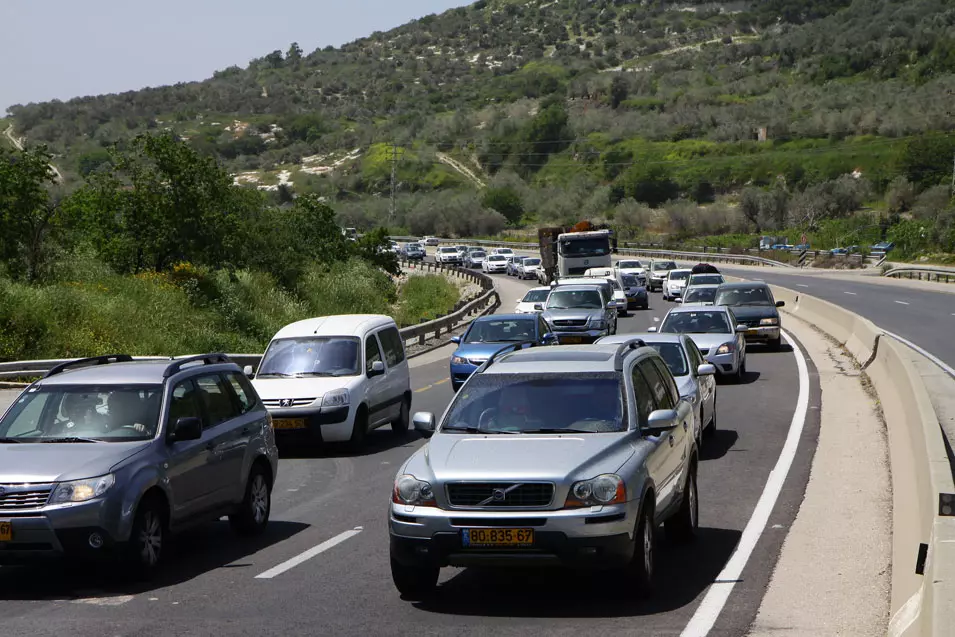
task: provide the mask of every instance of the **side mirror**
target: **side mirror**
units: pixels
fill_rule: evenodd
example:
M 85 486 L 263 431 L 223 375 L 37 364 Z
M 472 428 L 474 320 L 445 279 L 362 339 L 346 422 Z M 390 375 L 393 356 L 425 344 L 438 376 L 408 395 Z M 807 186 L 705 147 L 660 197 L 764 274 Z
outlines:
M 745 332 L 749 329 L 748 328 L 747 326 L 742 324 L 738 324 L 735 328 L 737 332 Z
M 412 418 L 412 422 L 415 430 L 427 438 L 429 438 L 434 434 L 435 426 L 435 418 L 433 413 L 429 412 L 415 412 Z
M 461 343 L 461 339 L 462 340 L 460 336 L 452 336 L 450 340 L 453 343 L 457 344 Z
M 716 369 L 714 365 L 710 364 L 702 364 L 698 366 L 697 373 L 698 376 L 711 376 L 716 374 Z
M 247 378 L 252 379 L 254 376 L 255 371 L 253 367 L 250 365 L 246 365 L 243 369 L 243 373 Z
M 649 327 L 647 329 L 648 332 L 653 333 L 657 332 L 657 327 L 653 326 Z
M 383 375 L 385 370 L 384 363 L 381 361 L 373 361 L 370 369 L 367 374 L 368 377 L 371 378 L 376 376 Z
M 681 297 L 674 300 L 676 301 L 674 302 L 679 303 L 684 303 L 684 299 Z
M 549 332 L 542 335 L 542 342 L 546 344 L 557 340 L 556 334 Z
M 656 436 L 675 428 L 677 424 L 678 414 L 676 410 L 670 409 L 654 410 L 648 417 L 647 426 L 644 431 L 649 435 Z
M 777 308 L 784 307 L 785 305 L 785 301 L 777 301 L 776 304 L 775 304 Z
M 534 304 L 534 309 L 538 311 L 543 311 L 544 307 L 543 308 L 543 304 L 539 303 L 535 303 L 537 304 Z
M 177 442 L 195 440 L 201 439 L 202 433 L 202 424 L 200 419 L 196 417 L 183 417 L 178 419 L 173 428 L 170 438 L 170 442 Z

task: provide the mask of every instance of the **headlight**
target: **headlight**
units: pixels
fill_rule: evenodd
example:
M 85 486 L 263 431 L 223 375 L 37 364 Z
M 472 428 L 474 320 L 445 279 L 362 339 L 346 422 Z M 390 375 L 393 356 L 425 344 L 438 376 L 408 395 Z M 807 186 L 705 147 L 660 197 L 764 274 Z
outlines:
M 764 318 L 760 320 L 760 324 L 761 326 L 768 325 L 777 325 L 778 323 L 778 318 L 773 317 L 771 318 Z
M 589 322 L 589 328 L 594 329 L 600 330 L 605 329 L 605 323 L 603 319 L 591 319 Z
M 349 393 L 347 389 L 342 388 L 327 392 L 323 398 L 322 405 L 324 407 L 340 407 L 349 405 L 350 401 L 349 397 Z
M 435 503 L 434 495 L 430 483 L 419 480 L 413 476 L 405 474 L 397 477 L 394 484 L 393 499 L 394 503 L 410 505 L 426 505 Z
M 626 487 L 624 482 L 619 476 L 612 474 L 605 474 L 595 478 L 575 483 L 572 487 L 565 503 L 565 508 L 581 507 L 622 503 L 626 502 Z
M 460 365 L 468 364 L 468 359 L 457 356 L 453 356 L 451 360 L 452 365 L 453 364 Z
M 106 475 L 94 478 L 58 483 L 50 499 L 50 504 L 57 504 L 73 502 L 84 502 L 102 496 L 115 484 L 115 478 L 113 474 Z
M 714 354 L 718 355 L 727 354 L 734 351 L 734 344 L 730 343 L 726 343 L 718 347 Z

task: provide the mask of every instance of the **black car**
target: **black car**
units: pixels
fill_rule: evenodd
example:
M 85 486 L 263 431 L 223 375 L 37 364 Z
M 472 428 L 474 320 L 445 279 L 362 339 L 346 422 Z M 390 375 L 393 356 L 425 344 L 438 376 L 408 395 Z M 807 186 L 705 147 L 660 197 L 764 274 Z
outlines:
M 714 266 L 710 264 L 706 263 L 700 263 L 691 268 L 691 274 L 720 274 L 719 270 Z
M 781 318 L 777 308 L 784 306 L 785 302 L 775 300 L 769 285 L 761 282 L 722 283 L 717 290 L 714 305 L 730 306 L 739 323 L 746 326 L 747 330 L 744 334 L 747 341 L 765 343 L 774 351 L 779 351 L 781 344 Z

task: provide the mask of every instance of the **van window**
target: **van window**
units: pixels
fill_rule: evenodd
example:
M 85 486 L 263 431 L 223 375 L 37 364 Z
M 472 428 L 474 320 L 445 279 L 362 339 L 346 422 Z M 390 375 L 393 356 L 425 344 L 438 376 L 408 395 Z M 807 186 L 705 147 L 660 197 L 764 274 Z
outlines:
M 365 345 L 366 373 L 371 371 L 373 362 L 378 361 L 382 361 L 382 355 L 375 335 L 371 334 L 366 338 Z
M 404 361 L 405 359 L 405 353 L 403 344 L 399 331 L 394 327 L 389 327 L 378 333 L 384 351 L 385 359 L 388 366 L 392 367 Z

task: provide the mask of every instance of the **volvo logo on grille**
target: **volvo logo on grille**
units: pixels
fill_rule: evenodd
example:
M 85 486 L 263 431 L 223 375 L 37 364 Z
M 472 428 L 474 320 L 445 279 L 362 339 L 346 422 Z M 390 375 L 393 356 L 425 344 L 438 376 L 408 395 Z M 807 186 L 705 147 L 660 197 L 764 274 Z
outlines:
M 506 498 L 508 494 L 522 486 L 524 486 L 519 482 L 518 484 L 514 484 L 506 488 L 496 488 L 492 489 L 490 497 L 478 503 L 478 506 L 486 506 L 494 502 L 503 502 Z
M 279 401 L 280 407 L 292 407 L 293 403 L 293 399 L 282 399 Z
M 505 500 L 506 496 L 505 490 L 501 489 L 494 489 L 492 492 L 492 497 L 494 501 L 501 501 Z

